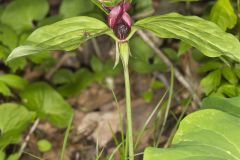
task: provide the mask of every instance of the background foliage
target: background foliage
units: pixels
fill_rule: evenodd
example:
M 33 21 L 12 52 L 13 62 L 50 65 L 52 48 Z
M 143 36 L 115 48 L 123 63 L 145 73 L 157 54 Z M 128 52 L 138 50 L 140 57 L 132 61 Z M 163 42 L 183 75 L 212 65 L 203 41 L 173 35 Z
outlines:
M 105 23 L 106 17 L 105 13 L 90 0 L 64 0 L 55 2 L 50 0 L 13 0 L 11 1 L 2 1 L 0 5 L 0 135 L 0 160 L 11 160 L 18 159 L 20 149 L 31 125 L 39 119 L 44 123 L 50 123 L 52 128 L 59 128 L 59 131 L 67 127 L 73 113 L 78 113 L 80 107 L 71 101 L 95 84 L 105 87 L 111 93 L 113 88 L 121 88 L 115 92 L 120 92 L 123 85 L 117 86 L 122 68 L 119 64 L 113 70 L 115 54 L 110 53 L 114 51 L 114 42 L 105 36 L 88 40 L 94 37 L 106 34 L 111 35 L 111 31 Z M 148 29 L 158 37 L 151 36 L 151 40 L 163 53 L 171 63 L 187 77 L 190 84 L 192 78 L 196 80 L 197 88 L 202 88 L 196 91 L 197 96 L 204 99 L 200 108 L 193 99 L 185 111 L 186 100 L 192 99 L 192 95 L 186 91 L 182 92 L 183 86 L 176 82 L 174 95 L 171 104 L 166 101 L 159 110 L 151 127 L 158 136 L 164 129 L 164 136 L 159 137 L 162 141 L 158 147 L 162 147 L 173 139 L 171 147 L 166 149 L 147 148 L 144 155 L 144 160 L 159 159 L 223 159 L 238 159 L 240 146 L 239 137 L 240 133 L 239 126 L 239 98 L 240 90 L 239 86 L 240 70 L 239 62 L 240 58 L 240 23 L 239 18 L 240 8 L 239 1 L 221 0 L 203 2 L 196 0 L 172 0 L 169 6 L 178 6 L 175 8 L 160 6 L 170 1 L 133 0 L 130 12 L 135 22 L 134 29 Z M 139 97 L 148 105 L 161 96 L 162 92 L 169 89 L 169 67 L 165 60 L 158 56 L 157 51 L 150 45 L 137 32 L 130 41 L 131 54 L 130 61 L 130 69 L 133 76 L 133 85 L 138 83 L 137 76 L 142 76 L 141 81 L 151 76 L 149 84 L 140 85 L 143 90 L 135 92 L 134 98 Z M 41 135 L 35 144 L 40 153 L 40 157 L 57 147 Z M 155 136 L 151 135 L 144 147 L 140 147 L 139 153 L 147 146 L 151 146 Z M 174 139 L 169 132 L 174 134 L 180 121 L 184 116 L 188 116 L 181 123 Z M 186 67 L 196 67 L 195 73 L 189 76 Z M 118 0 L 105 3 L 108 7 L 120 2 Z M 15 59 L 7 63 L 7 58 L 12 51 L 10 58 Z M 173 13 L 162 15 L 166 12 L 181 12 L 181 14 Z M 142 19 L 153 14 L 156 16 L 150 18 Z M 115 132 L 112 133 L 114 141 L 116 141 Z M 159 38 L 171 38 L 166 41 Z M 172 107 L 168 115 L 168 106 Z M 98 97 L 91 97 L 93 102 Z M 168 11 L 163 11 L 163 8 L 169 8 Z M 169 140 L 163 140 L 165 135 Z M 88 42 L 80 46 L 81 42 Z M 65 57 L 67 61 L 61 62 Z M 200 110 L 191 114 L 194 110 Z

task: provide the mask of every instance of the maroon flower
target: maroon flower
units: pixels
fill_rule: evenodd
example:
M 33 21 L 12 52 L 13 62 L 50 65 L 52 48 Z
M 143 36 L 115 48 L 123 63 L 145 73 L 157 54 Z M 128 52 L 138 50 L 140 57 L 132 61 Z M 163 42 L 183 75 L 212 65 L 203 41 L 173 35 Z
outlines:
M 110 28 L 112 28 L 116 36 L 121 40 L 122 40 L 126 39 L 129 34 L 131 30 L 132 22 L 132 20 L 130 16 L 127 12 L 127 11 L 130 7 L 130 4 L 125 2 L 120 2 L 117 6 L 113 7 L 109 7 L 107 8 L 110 12 L 108 16 L 108 24 Z

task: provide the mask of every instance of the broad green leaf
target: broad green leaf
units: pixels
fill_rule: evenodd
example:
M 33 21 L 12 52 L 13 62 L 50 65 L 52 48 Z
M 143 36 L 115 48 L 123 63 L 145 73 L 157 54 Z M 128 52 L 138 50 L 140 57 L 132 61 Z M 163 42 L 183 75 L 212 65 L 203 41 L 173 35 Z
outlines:
M 221 71 L 219 70 L 215 70 L 217 71 L 214 71 L 210 73 L 200 81 L 202 82 L 200 83 L 206 95 L 208 95 L 213 91 L 217 89 L 217 88 L 220 84 L 221 80 Z
M 11 94 L 11 92 L 9 88 L 5 83 L 0 81 L 0 94 L 1 94 L 5 96 L 10 96 Z
M 13 72 L 15 72 L 19 69 L 23 70 L 25 66 L 27 63 L 26 59 L 23 57 L 21 58 L 13 60 L 15 61 L 11 61 L 9 62 L 5 61 L 6 65 L 10 67 Z
M 208 97 L 203 100 L 201 108 L 206 109 L 216 109 L 221 110 L 225 112 L 229 113 L 240 118 L 240 96 L 231 98 L 218 97 L 214 97 L 210 96 L 211 97 Z
M 49 7 L 48 4 L 47 0 L 14 0 L 16 1 L 12 1 L 7 7 L 3 13 L 1 17 L 1 22 L 10 26 L 18 32 L 19 32 L 31 29 L 33 28 L 33 22 L 34 20 L 38 21 L 44 18 L 48 12 Z
M 217 93 L 223 95 L 225 97 L 234 97 L 238 95 L 238 89 L 235 85 L 229 84 L 225 84 L 223 85 L 222 85 L 218 88 Z
M 238 0 L 237 0 L 237 5 L 238 11 L 240 14 L 240 1 Z
M 40 52 L 37 54 L 31 55 L 28 57 L 26 58 L 28 59 L 32 61 L 32 62 L 36 64 L 40 64 L 44 65 L 44 64 L 49 62 L 49 61 L 53 60 L 51 54 L 47 51 L 42 51 L 44 52 Z M 9 63 L 13 62 L 15 61 L 12 61 Z M 16 60 L 18 60 L 17 58 Z
M 130 39 L 130 43 L 129 43 L 131 50 L 132 56 L 135 57 L 140 60 L 146 61 L 150 58 L 148 57 L 153 57 L 153 56 L 155 53 L 153 49 L 148 45 L 145 42 L 141 37 L 137 36 Z
M 8 160 L 19 160 L 19 154 L 17 153 L 13 153 L 15 154 L 11 154 L 7 159 Z
M 6 59 L 10 51 L 9 50 L 7 46 L 0 44 L 0 59 L 3 60 L 1 59 Z
M 167 67 L 165 63 L 160 59 L 158 58 L 160 57 L 153 56 L 155 57 L 150 57 L 149 60 L 145 61 L 142 60 L 134 57 L 130 59 L 130 68 L 132 68 L 135 72 L 143 74 L 151 73 L 155 71 L 166 71 L 167 69 Z
M 0 16 L 1 16 L 5 8 L 5 6 L 4 5 L 0 5 Z
M 114 68 L 112 68 L 114 65 L 114 61 L 109 59 L 109 60 L 104 61 L 103 64 L 104 64 L 103 67 L 102 73 L 103 73 L 105 77 L 112 77 L 118 75 L 120 72 L 121 74 L 122 68 L 122 67 L 123 66 L 119 65 Z
M 175 13 L 168 14 L 159 16 L 155 16 L 143 19 L 135 23 L 135 27 L 149 30 L 153 32 L 158 36 L 162 38 L 174 38 L 179 39 L 191 45 L 199 50 L 207 56 L 212 57 L 218 57 L 224 55 L 229 57 L 237 61 L 240 61 L 240 44 L 238 39 L 232 35 L 225 32 L 214 23 L 195 16 L 185 16 Z
M 91 67 L 94 72 L 99 72 L 103 71 L 103 64 L 100 59 L 95 56 L 92 56 L 91 61 L 90 60 Z
M 102 4 L 103 3 L 99 1 L 101 0 L 91 0 L 92 4 L 93 3 L 98 7 L 104 12 L 106 12 L 104 13 L 108 15 L 109 14 L 105 9 Z
M 94 4 L 89 0 L 63 0 L 60 8 L 60 14 L 64 16 L 66 18 L 72 17 L 74 16 L 78 16 L 84 14 L 93 10 L 94 8 Z
M 0 160 L 5 160 L 5 156 L 6 156 L 4 152 L 0 150 Z
M 103 5 L 107 7 L 111 7 L 115 6 L 123 0 L 90 0 L 97 5 L 103 6 Z
M 159 70 L 163 71 L 167 69 L 167 67 L 166 66 L 158 56 L 155 56 L 155 52 L 154 51 L 150 46 L 145 43 L 143 39 L 142 39 L 138 36 L 131 38 L 129 44 L 131 49 L 132 57 L 130 57 L 130 61 L 129 63 L 131 68 L 135 71 L 139 73 L 149 73 L 155 71 L 159 71 Z
M 51 16 L 43 19 L 44 20 L 39 21 L 38 26 L 38 27 L 42 27 L 43 26 L 52 24 L 62 20 L 63 17 L 60 15 L 53 15 L 55 16 Z
M 162 49 L 165 54 L 166 54 L 169 59 L 175 63 L 177 63 L 177 62 L 179 59 L 178 53 L 173 49 L 171 48 L 164 48 Z
M 169 0 L 172 2 L 176 2 L 174 3 L 179 2 L 196 2 L 200 0 Z
M 234 85 L 236 85 L 238 83 L 238 79 L 236 75 L 237 74 L 235 74 L 233 69 L 229 67 L 224 67 L 222 70 L 222 74 L 225 79 L 230 83 Z
M 134 12 L 136 17 L 137 15 L 137 18 L 142 17 L 146 17 L 146 15 L 151 15 L 154 11 L 153 4 L 152 0 L 133 0 L 132 3 L 133 7 L 134 5 Z
M 210 109 L 206 109 L 195 112 L 189 115 L 182 121 L 178 130 L 173 140 L 172 147 L 165 149 L 147 148 L 144 153 L 144 160 L 239 160 L 240 154 L 240 141 L 239 137 L 240 133 L 240 119 L 231 115 L 218 110 Z
M 234 72 L 239 79 L 240 79 L 240 65 L 238 64 L 235 65 L 233 71 L 234 69 Z
M 187 51 L 192 47 L 190 45 L 182 41 L 181 41 L 179 45 L 178 54 L 178 56 L 180 56 L 186 53 L 187 53 Z
M 214 22 L 220 26 L 223 30 L 226 30 L 227 28 L 231 29 L 232 28 L 236 25 L 237 21 L 237 17 L 235 13 L 230 0 L 217 0 L 217 1 L 214 5 L 211 11 L 210 18 L 210 20 Z
M 85 69 L 79 69 L 74 75 L 74 80 L 73 82 L 69 81 L 69 83 L 67 83 L 57 88 L 60 94 L 66 97 L 75 95 L 80 93 L 80 91 L 84 89 L 90 85 L 94 80 L 94 75 L 89 70 Z M 70 77 L 68 78 L 73 78 L 71 77 Z
M 61 84 L 74 83 L 75 81 L 75 77 L 72 71 L 71 71 L 67 69 L 61 69 L 59 70 L 54 74 L 52 79 L 53 83 L 58 85 Z
M 152 91 L 147 91 L 143 93 L 143 97 L 146 102 L 150 103 L 152 101 L 154 94 Z
M 2 82 L 6 84 L 8 86 L 16 89 L 23 90 L 26 86 L 29 83 L 26 80 L 16 75 L 12 74 L 6 74 L 4 75 L 0 75 L 0 82 Z
M 153 80 L 151 83 L 150 87 L 153 89 L 160 89 L 166 86 L 164 84 L 162 81 L 158 80 Z
M 30 85 L 26 87 L 26 88 L 20 95 L 27 108 L 33 111 L 36 111 L 38 116 L 42 119 L 47 119 L 51 123 L 59 127 L 66 127 L 72 114 L 72 110 L 69 104 L 63 99 L 59 93 L 58 93 L 51 87 L 47 84 L 42 82 L 38 82 Z
M 198 71 L 201 72 L 206 72 L 218 69 L 220 69 L 222 65 L 220 62 L 212 61 L 208 61 L 210 62 L 206 62 L 199 67 Z
M 44 139 L 43 139 L 41 140 L 40 140 L 37 142 L 38 150 L 42 152 L 47 152 L 51 150 L 52 146 L 52 145 L 48 140 Z
M 106 24 L 94 18 L 82 16 L 76 17 L 66 19 L 50 25 L 42 27 L 33 32 L 28 38 L 26 44 L 17 48 L 13 50 L 8 59 L 9 60 L 19 57 L 37 53 L 41 51 L 48 50 L 62 50 L 69 51 L 77 48 L 82 43 L 92 38 L 100 35 L 105 34 L 110 30 Z
M 9 49 L 13 49 L 17 46 L 18 40 L 17 33 L 16 35 L 15 31 L 8 26 L 1 24 L 0 27 L 0 43 L 2 43 L 5 47 L 6 45 Z
M 31 112 L 30 112 L 23 106 L 16 104 L 10 103 L 6 103 L 8 104 L 4 104 L 0 105 L 0 150 L 4 149 L 7 145 L 11 144 L 15 144 L 19 142 L 20 138 L 22 133 L 26 128 L 33 120 L 35 116 L 35 114 Z
M 117 66 L 113 68 L 114 64 L 114 61 L 110 60 L 104 60 L 106 61 L 102 61 L 102 70 L 96 71 L 93 72 L 93 81 L 99 82 L 100 83 L 104 80 L 108 80 L 105 78 L 112 77 L 113 77 L 117 75 L 121 72 L 122 68 L 122 66 L 121 65 L 117 65 Z

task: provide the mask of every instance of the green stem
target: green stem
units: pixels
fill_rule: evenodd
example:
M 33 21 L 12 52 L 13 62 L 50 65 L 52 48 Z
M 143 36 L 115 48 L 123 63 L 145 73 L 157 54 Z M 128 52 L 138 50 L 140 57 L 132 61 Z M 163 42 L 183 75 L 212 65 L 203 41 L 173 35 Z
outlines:
M 125 88 L 126 104 L 127 120 L 128 131 L 129 147 L 129 154 L 130 158 L 128 159 L 133 160 L 134 158 L 133 144 L 132 123 L 132 118 L 131 103 L 130 86 L 129 76 L 128 67 L 127 67 L 125 68 L 124 69 Z
M 65 133 L 63 145 L 61 151 L 61 155 L 60 160 L 64 160 L 64 156 L 67 145 L 67 143 L 69 135 L 71 128 L 72 123 L 74 115 L 75 114 L 72 114 L 69 120 L 68 126 L 66 132 Z
M 124 72 L 125 88 L 126 105 L 127 121 L 127 132 L 128 142 L 129 156 L 129 160 L 134 160 L 134 155 L 133 138 L 132 122 L 132 118 L 131 101 L 130 83 L 129 77 L 128 62 L 130 52 L 129 47 L 127 42 L 123 42 L 125 43 L 119 43 L 119 51 L 120 55 L 123 65 Z

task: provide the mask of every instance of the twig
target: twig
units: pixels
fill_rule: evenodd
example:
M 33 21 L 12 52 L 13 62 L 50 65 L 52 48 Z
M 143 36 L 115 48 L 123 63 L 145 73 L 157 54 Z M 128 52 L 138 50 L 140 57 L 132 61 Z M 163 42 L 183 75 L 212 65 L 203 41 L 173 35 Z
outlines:
M 166 88 L 170 88 L 170 85 L 167 79 L 164 75 L 165 74 L 162 74 L 158 72 L 154 72 L 154 77 L 161 80 L 162 81 Z M 180 102 L 180 98 L 176 93 L 175 91 L 174 94 L 174 99 L 178 102 Z
M 71 57 L 75 56 L 76 55 L 69 53 L 65 53 L 67 54 L 64 54 L 55 66 L 50 70 L 46 76 L 46 79 L 50 80 L 54 73 L 62 66 L 65 61 Z
M 151 40 L 146 33 L 145 33 L 141 30 L 137 31 L 137 32 L 144 41 L 154 50 L 167 66 L 172 67 L 170 66 L 175 66 L 172 63 L 165 55 Z M 193 96 L 194 101 L 199 105 L 201 104 L 201 102 L 199 98 L 196 94 L 192 88 L 193 88 L 191 84 L 189 84 L 185 78 L 178 69 L 179 68 L 174 67 L 174 74 L 177 80 L 190 92 Z
M 100 58 L 101 58 L 101 51 L 96 39 L 94 37 L 91 41 L 92 43 L 97 56 Z
M 30 137 L 36 129 L 40 121 L 40 119 L 36 119 L 34 123 L 28 133 L 24 140 L 18 153 L 18 157 L 20 158 L 24 151 L 30 139 Z

